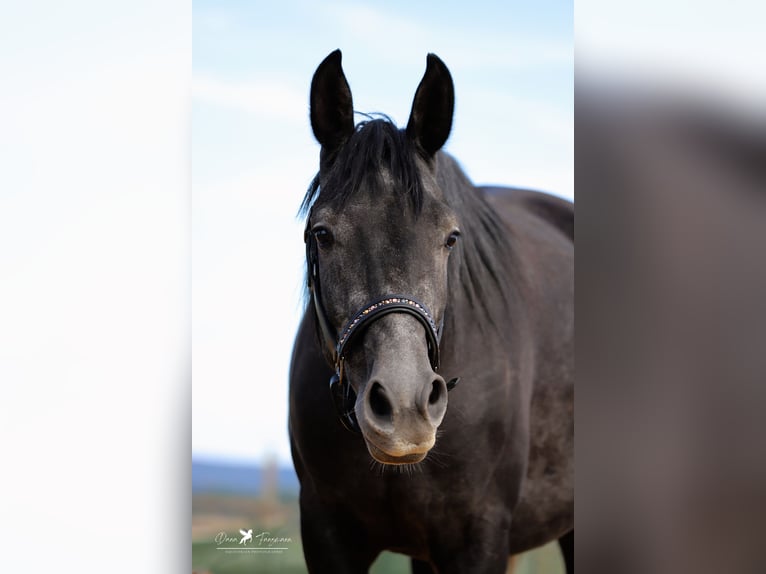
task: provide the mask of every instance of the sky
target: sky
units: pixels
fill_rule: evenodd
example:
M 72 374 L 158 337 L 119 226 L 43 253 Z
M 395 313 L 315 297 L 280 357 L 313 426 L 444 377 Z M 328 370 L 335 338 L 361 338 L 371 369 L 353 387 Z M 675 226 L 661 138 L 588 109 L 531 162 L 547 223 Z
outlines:
M 452 134 L 444 149 L 455 156 L 475 183 L 503 184 L 544 190 L 568 198 L 573 198 L 573 10 L 571 1 L 513 2 L 474 2 L 468 11 L 463 3 L 361 2 L 307 2 L 296 0 L 274 3 L 195 0 L 193 4 L 192 67 L 192 450 L 195 457 L 259 461 L 274 457 L 286 465 L 290 460 L 287 426 L 288 369 L 293 340 L 303 309 L 303 224 L 297 217 L 298 206 L 318 166 L 319 147 L 311 133 L 308 116 L 309 85 L 315 68 L 330 51 L 340 48 L 356 111 L 386 113 L 400 126 L 406 125 L 414 92 L 424 72 L 427 53 L 434 52 L 448 65 L 455 83 L 456 103 Z

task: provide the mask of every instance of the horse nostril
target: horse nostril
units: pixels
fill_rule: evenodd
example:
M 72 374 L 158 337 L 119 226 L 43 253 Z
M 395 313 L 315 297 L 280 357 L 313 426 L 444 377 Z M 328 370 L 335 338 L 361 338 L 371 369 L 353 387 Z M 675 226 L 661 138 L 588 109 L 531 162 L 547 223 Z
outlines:
M 445 382 L 441 377 L 437 377 L 432 382 L 427 401 L 427 404 L 421 403 L 426 407 L 420 411 L 434 424 L 438 426 L 441 422 L 446 410 L 447 404 L 447 391 Z
M 374 382 L 369 394 L 369 402 L 373 413 L 380 418 L 384 418 L 391 419 L 392 412 L 392 408 L 390 403 L 386 396 L 381 384 L 377 382 Z
M 435 380 L 432 384 L 432 389 L 429 395 L 429 399 L 428 400 L 430 405 L 436 404 L 439 400 L 441 393 L 441 385 L 439 381 Z

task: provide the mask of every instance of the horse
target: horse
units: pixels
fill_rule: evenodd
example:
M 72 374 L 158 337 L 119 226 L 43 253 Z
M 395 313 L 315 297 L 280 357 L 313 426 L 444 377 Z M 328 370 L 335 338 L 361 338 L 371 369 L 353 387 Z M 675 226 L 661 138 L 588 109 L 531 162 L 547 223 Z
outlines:
M 435 54 L 428 54 L 426 70 L 416 91 L 406 129 L 398 129 L 387 116 L 370 116 L 355 125 L 351 93 L 337 49 L 324 59 L 313 75 L 310 91 L 310 122 L 321 148 L 318 170 L 300 207 L 305 219 L 307 306 L 296 335 L 290 367 L 289 430 L 293 462 L 300 481 L 300 517 L 304 556 L 310 573 L 364 573 L 384 549 L 411 557 L 413 573 L 504 573 L 510 556 L 558 539 L 568 574 L 573 573 L 574 516 L 573 467 L 574 332 L 573 289 L 574 211 L 571 202 L 530 190 L 474 186 L 454 159 L 441 149 L 451 132 L 455 91 L 449 69 Z

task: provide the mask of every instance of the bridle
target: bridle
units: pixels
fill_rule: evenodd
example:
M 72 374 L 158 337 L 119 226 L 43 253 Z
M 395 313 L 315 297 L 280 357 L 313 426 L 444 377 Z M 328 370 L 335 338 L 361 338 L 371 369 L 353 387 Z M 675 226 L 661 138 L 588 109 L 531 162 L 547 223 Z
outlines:
M 361 432 L 355 413 L 355 395 L 350 384 L 344 382 L 344 372 L 345 352 L 353 340 L 372 323 L 390 313 L 407 313 L 415 318 L 424 326 L 430 363 L 433 370 L 437 372 L 440 362 L 439 347 L 444 319 L 437 325 L 427 307 L 416 299 L 407 295 L 391 294 L 385 295 L 366 304 L 350 318 L 338 336 L 328 319 L 322 301 L 318 264 L 316 240 L 310 230 L 310 213 L 304 233 L 304 241 L 306 245 L 307 281 L 322 339 L 334 364 L 335 372 L 330 379 L 329 386 L 336 410 L 341 422 L 345 428 L 353 432 Z M 448 391 L 453 389 L 459 381 L 458 377 L 447 382 Z

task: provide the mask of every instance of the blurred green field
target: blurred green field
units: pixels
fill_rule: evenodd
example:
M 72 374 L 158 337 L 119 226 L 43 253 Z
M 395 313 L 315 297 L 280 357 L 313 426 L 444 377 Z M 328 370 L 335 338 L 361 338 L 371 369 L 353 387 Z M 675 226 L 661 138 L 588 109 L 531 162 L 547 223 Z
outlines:
M 221 494 L 193 495 L 192 506 L 192 558 L 193 572 L 197 574 L 265 574 L 269 573 L 306 574 L 300 539 L 299 512 L 296 498 L 292 496 L 261 498 Z M 218 546 L 235 547 L 237 543 L 218 545 L 215 541 L 216 533 L 223 531 L 229 536 L 239 538 L 239 528 L 253 529 L 253 535 L 267 531 L 271 537 L 291 538 L 291 542 L 278 545 L 288 550 L 272 553 L 219 550 Z M 512 574 L 564 574 L 563 565 L 557 545 L 553 543 L 519 557 Z M 370 570 L 371 574 L 402 574 L 410 572 L 409 558 L 396 554 L 383 552 Z M 258 546 L 251 542 L 250 547 Z
M 282 554 L 225 554 L 217 550 L 215 544 L 205 543 L 194 543 L 192 553 L 193 571 L 198 574 L 267 574 L 275 573 L 294 574 L 307 574 L 304 562 L 301 548 L 299 544 Z M 547 546 L 519 557 L 513 574 L 563 574 L 563 567 L 556 545 Z M 410 574 L 409 558 L 401 555 L 385 552 L 378 559 L 370 570 L 371 574 Z

